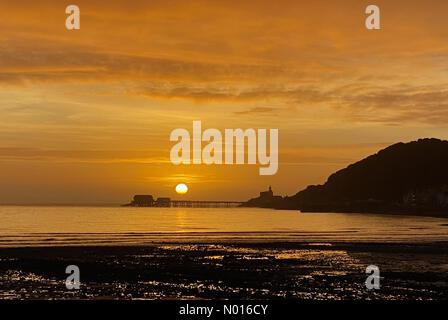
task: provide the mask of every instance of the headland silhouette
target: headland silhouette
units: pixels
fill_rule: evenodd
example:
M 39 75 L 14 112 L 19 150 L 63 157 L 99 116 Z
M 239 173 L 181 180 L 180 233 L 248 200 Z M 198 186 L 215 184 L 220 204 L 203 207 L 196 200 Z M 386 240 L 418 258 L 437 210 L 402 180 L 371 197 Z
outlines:
M 286 197 L 274 196 L 271 189 L 266 192 L 262 192 L 259 197 L 247 201 L 243 206 L 282 209 L 292 209 L 304 212 L 355 212 L 426 215 L 433 216 L 448 217 L 448 141 L 432 138 L 427 138 L 407 143 L 398 143 L 390 146 L 368 157 L 332 174 L 323 185 L 312 185 L 292 196 Z

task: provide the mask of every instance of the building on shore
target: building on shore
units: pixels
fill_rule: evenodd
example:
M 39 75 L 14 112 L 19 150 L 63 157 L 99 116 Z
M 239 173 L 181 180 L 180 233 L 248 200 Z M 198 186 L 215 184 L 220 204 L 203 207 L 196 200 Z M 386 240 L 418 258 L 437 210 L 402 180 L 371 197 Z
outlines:
M 123 206 L 138 207 L 171 207 L 171 198 L 167 197 L 159 197 L 156 201 L 152 195 L 134 195 L 133 200 L 129 203 Z
M 130 203 L 125 206 L 144 207 L 149 207 L 154 206 L 154 199 L 152 195 L 135 195 Z
M 283 198 L 282 196 L 274 195 L 274 194 L 270 185 L 269 188 L 267 191 L 261 191 L 259 197 L 250 199 L 250 200 L 246 202 L 241 206 L 246 207 L 254 207 L 269 208 L 273 208 L 275 207 L 282 202 Z

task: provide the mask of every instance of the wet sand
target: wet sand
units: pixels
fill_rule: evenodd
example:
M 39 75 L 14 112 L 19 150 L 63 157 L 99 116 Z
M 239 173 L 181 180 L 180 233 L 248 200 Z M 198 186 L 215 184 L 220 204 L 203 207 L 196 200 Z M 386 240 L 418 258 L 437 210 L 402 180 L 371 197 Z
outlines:
M 448 299 L 448 242 L 418 244 L 358 243 L 234 243 L 157 244 L 141 246 L 117 246 L 0 248 L 0 299 L 230 299 L 322 299 L 339 300 L 378 299 L 383 300 Z M 65 286 L 65 268 L 69 265 L 78 265 L 81 273 L 81 290 L 68 290 Z M 372 291 L 366 289 L 365 282 L 367 276 L 364 271 L 368 265 L 377 265 L 381 272 L 381 289 Z

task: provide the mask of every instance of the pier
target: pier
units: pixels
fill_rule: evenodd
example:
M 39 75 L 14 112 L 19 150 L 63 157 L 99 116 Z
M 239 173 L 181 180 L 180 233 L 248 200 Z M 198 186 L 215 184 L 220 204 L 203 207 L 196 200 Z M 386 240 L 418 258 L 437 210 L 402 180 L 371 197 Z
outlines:
M 132 202 L 123 206 L 142 207 L 162 207 L 195 208 L 233 208 L 241 206 L 244 202 L 235 201 L 219 200 L 174 200 L 168 197 L 161 197 L 154 199 L 152 195 L 135 195 Z
M 195 200 L 171 200 L 170 206 L 172 207 L 203 208 L 232 208 L 242 206 L 240 205 L 244 203 L 243 202 L 231 201 L 222 201 L 218 200 L 218 201 Z

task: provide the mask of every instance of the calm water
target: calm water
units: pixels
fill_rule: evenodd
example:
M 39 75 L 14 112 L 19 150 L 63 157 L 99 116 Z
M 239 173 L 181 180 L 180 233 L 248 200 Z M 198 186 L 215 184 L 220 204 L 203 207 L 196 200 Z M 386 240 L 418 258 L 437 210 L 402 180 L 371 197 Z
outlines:
M 421 242 L 448 241 L 448 219 L 423 217 L 361 214 L 312 213 L 300 213 L 296 211 L 279 211 L 264 209 L 242 208 L 223 209 L 195 208 L 132 208 L 110 207 L 36 207 L 4 206 L 0 209 L 0 246 L 85 245 L 140 244 L 155 242 L 177 242 L 224 241 L 256 241 L 260 240 L 318 242 L 353 241 L 396 242 Z

